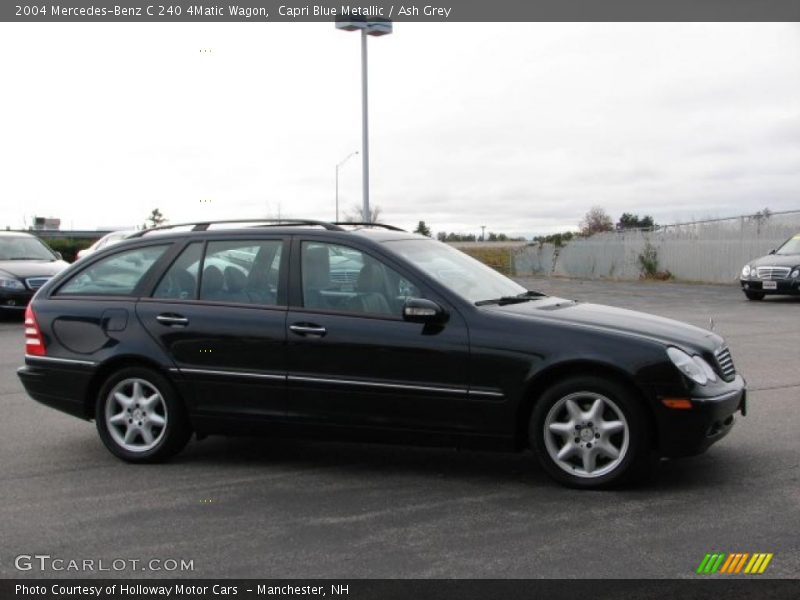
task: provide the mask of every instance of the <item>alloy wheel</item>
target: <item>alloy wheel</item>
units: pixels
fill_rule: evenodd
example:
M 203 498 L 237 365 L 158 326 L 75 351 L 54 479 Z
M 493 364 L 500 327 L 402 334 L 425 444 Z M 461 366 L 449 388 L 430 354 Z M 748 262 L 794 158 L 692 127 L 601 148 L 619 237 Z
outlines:
M 115 385 L 106 397 L 105 410 L 105 420 L 108 431 L 115 443 L 125 450 L 132 452 L 146 452 L 157 446 L 165 435 L 168 418 L 166 404 L 159 390 L 149 382 L 140 378 L 129 378 L 121 381 Z
M 628 421 L 619 406 L 606 396 L 591 391 L 581 391 L 564 396 L 554 403 L 544 421 L 544 440 L 546 449 L 550 457 L 559 468 L 574 476 L 587 479 L 600 477 L 612 471 L 620 465 L 628 452 L 630 437 Z

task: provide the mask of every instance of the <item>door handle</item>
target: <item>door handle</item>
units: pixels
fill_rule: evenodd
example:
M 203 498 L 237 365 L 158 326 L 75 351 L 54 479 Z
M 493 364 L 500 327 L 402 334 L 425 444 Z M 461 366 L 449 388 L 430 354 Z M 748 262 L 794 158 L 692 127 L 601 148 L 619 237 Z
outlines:
M 156 319 L 158 322 L 168 326 L 185 326 L 189 324 L 188 318 L 176 314 L 166 313 L 157 316 Z
M 321 337 L 325 336 L 327 332 L 326 328 L 311 324 L 293 324 L 288 328 L 294 333 L 298 335 L 304 336 L 308 335 Z

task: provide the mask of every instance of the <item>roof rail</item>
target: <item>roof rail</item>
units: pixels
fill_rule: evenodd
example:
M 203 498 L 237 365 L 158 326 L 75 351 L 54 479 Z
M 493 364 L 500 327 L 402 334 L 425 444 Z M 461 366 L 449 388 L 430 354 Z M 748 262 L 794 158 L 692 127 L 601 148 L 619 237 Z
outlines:
M 338 221 L 331 224 L 338 226 L 353 226 L 374 227 L 378 227 L 383 228 L 388 230 L 404 232 L 406 231 L 402 229 L 391 225 L 374 222 L 346 222 Z
M 272 227 L 285 225 L 286 226 L 294 226 L 311 225 L 320 226 L 327 230 L 336 231 L 344 231 L 344 229 L 336 224 L 322 221 L 302 219 L 283 219 L 266 218 L 262 219 L 241 219 L 215 220 L 195 222 L 179 223 L 159 226 L 139 231 L 128 237 L 133 238 L 142 237 L 150 232 L 167 230 L 182 227 L 192 227 L 191 231 L 207 231 L 211 225 L 220 224 L 252 224 L 249 226 L 255 226 Z
M 334 223 L 324 221 L 307 219 L 264 219 L 260 220 L 256 219 L 255 222 L 261 222 L 265 224 L 261 225 L 255 225 L 256 228 L 260 226 L 267 227 L 294 226 L 301 226 L 306 225 L 319 226 L 330 231 L 344 231 L 344 228 L 338 226 Z M 234 224 L 235 223 L 240 221 L 233 220 Z

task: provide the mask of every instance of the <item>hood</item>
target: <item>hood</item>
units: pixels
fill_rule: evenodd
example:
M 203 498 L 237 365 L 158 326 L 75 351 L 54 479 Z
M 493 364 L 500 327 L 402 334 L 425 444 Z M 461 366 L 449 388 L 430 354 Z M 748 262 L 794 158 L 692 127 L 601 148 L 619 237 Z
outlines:
M 43 260 L 6 260 L 0 262 L 0 274 L 7 274 L 22 279 L 33 277 L 49 277 L 58 273 L 70 265 L 64 261 L 60 260 L 51 261 Z
M 603 305 L 577 302 L 555 297 L 545 297 L 538 300 L 502 306 L 496 305 L 486 307 L 492 310 L 524 318 L 546 319 L 550 322 L 559 322 L 597 328 L 626 335 L 644 337 L 696 351 L 712 352 L 722 345 L 723 339 L 715 333 L 683 322 L 640 312 Z
M 783 255 L 776 254 L 772 255 L 767 255 L 749 262 L 750 266 L 769 266 L 794 267 L 800 265 L 800 255 L 796 254 Z

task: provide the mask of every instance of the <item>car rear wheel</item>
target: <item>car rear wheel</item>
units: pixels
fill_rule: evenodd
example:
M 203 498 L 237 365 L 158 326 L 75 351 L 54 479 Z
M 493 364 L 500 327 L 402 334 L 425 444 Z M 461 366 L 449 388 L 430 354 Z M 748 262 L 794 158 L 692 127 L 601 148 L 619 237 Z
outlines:
M 129 462 L 158 462 L 168 459 L 184 448 L 192 433 L 184 406 L 166 378 L 156 371 L 141 367 L 129 367 L 116 372 L 108 378 L 101 388 L 96 401 L 96 424 L 101 440 L 114 455 Z
M 753 301 L 759 301 L 764 299 L 765 295 L 763 292 L 744 291 L 745 295 L 748 300 Z
M 546 391 L 536 404 L 531 417 L 529 432 L 531 445 L 544 469 L 556 480 L 568 486 L 580 488 L 602 488 L 638 479 L 651 472 L 657 462 L 649 438 L 649 421 L 640 400 L 624 386 L 616 382 L 595 377 L 575 377 L 556 384 Z

